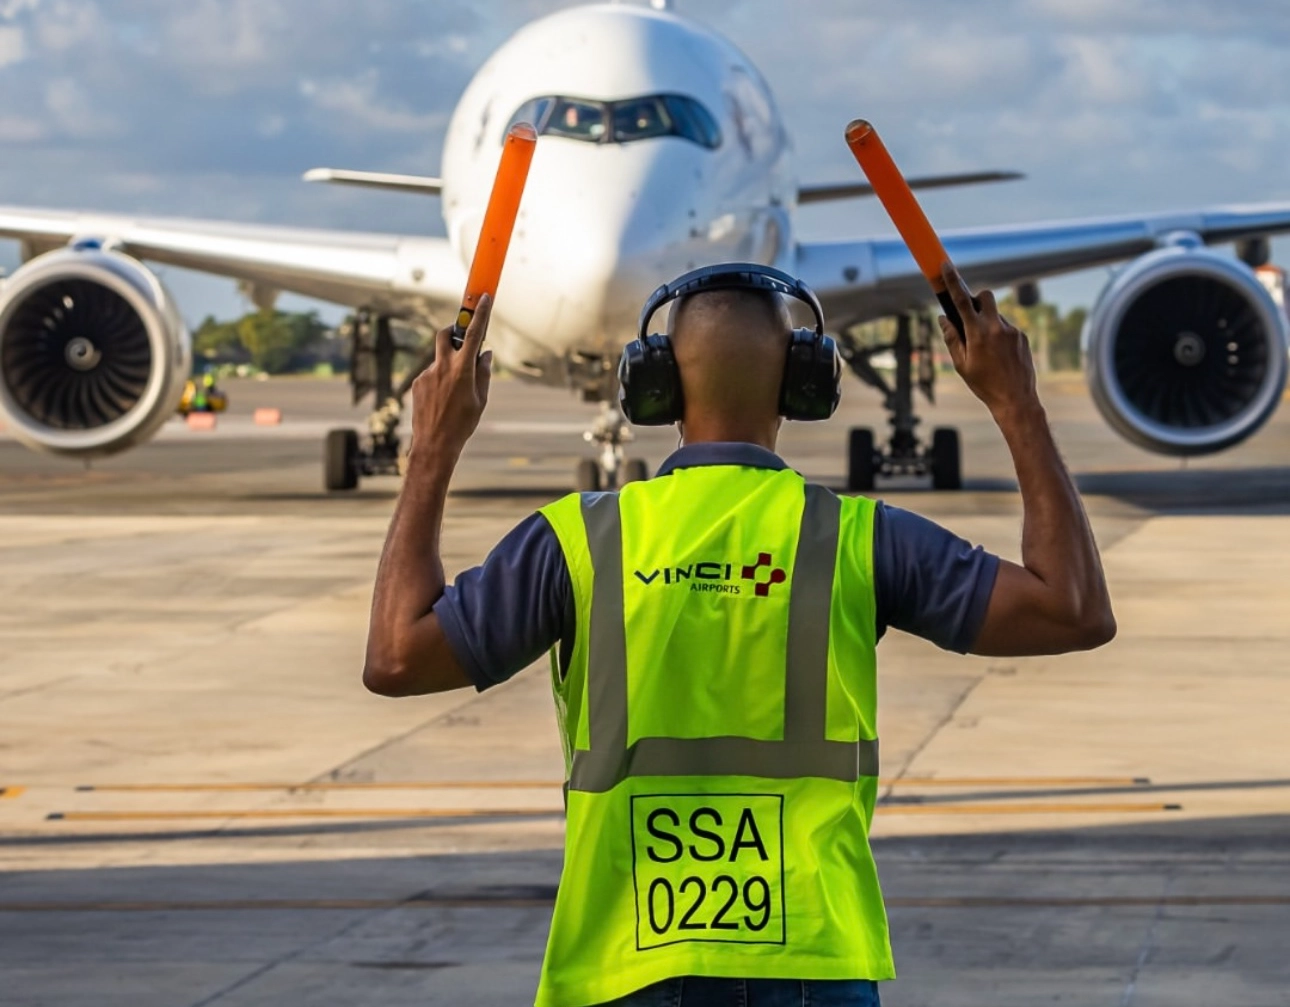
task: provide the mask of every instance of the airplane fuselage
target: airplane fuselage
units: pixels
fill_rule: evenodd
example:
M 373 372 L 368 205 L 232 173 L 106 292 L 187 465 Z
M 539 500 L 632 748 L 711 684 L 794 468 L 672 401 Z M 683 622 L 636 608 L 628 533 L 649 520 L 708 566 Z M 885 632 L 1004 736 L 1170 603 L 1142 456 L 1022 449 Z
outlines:
M 623 344 L 634 336 L 641 303 L 654 286 L 695 266 L 713 261 L 746 260 L 791 267 L 796 190 L 791 145 L 768 85 L 748 59 L 724 38 L 667 12 L 615 4 L 570 9 L 526 26 L 482 66 L 460 100 L 448 128 L 442 163 L 444 217 L 449 241 L 467 269 L 475 246 L 506 129 L 516 115 L 535 120 L 542 131 L 498 295 L 490 339 L 500 364 L 521 375 L 554 384 L 573 384 L 591 391 L 602 388 Z

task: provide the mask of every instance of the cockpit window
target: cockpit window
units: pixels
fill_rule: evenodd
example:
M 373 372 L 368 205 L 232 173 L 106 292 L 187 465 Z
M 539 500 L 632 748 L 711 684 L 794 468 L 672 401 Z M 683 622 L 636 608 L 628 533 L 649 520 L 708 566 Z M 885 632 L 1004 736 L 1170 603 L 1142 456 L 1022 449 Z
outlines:
M 557 136 L 594 143 L 627 143 L 663 136 L 677 136 L 710 149 L 720 147 L 721 135 L 717 121 L 699 101 L 682 95 L 663 94 L 610 102 L 561 96 L 539 97 L 526 102 L 511 118 L 506 129 L 523 120 L 532 123 L 540 134 Z
M 502 134 L 503 140 L 515 124 L 522 122 L 526 122 L 539 129 L 547 114 L 554 99 L 547 97 L 540 97 L 525 102 L 511 117 Z
M 703 146 L 715 149 L 721 145 L 721 132 L 716 120 L 700 102 L 678 95 L 665 95 L 660 98 L 673 121 L 675 133 Z
M 667 135 L 674 133 L 673 125 L 660 97 L 648 97 L 614 104 L 613 115 L 614 141 L 621 143 Z
M 540 133 L 599 143 L 606 134 L 606 107 L 602 104 L 573 99 L 559 98 L 554 100 L 554 106 L 546 121 L 540 129 Z

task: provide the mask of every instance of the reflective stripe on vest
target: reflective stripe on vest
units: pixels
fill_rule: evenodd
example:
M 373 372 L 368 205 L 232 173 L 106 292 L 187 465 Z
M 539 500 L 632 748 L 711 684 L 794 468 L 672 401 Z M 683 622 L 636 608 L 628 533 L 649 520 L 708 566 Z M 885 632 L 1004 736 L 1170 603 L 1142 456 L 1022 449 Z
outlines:
M 584 494 L 581 507 L 594 574 L 589 633 L 587 698 L 589 750 L 576 749 L 572 755 L 569 790 L 602 794 L 631 776 L 748 776 L 772 779 L 823 778 L 851 782 L 878 774 L 878 740 L 828 741 L 826 735 L 830 609 L 838 543 L 840 500 L 824 488 L 807 484 L 790 596 L 786 663 L 783 741 L 771 741 L 740 737 L 678 738 L 642 738 L 627 746 L 628 710 L 627 657 L 624 610 L 621 518 L 617 494 Z

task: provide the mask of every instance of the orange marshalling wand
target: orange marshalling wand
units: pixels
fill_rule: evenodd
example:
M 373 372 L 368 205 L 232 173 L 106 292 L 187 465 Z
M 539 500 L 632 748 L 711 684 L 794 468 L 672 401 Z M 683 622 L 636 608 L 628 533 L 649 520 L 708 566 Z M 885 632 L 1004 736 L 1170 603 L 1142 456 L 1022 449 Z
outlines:
M 948 292 L 941 274 L 942 263 L 949 261 L 945 249 L 910 188 L 872 124 L 861 118 L 848 123 L 845 134 L 847 143 L 878 197 L 932 288 L 944 312 L 960 333 L 964 333 L 961 317 Z
M 495 295 L 511 238 L 537 140 L 536 130 L 529 123 L 518 123 L 509 130 L 482 225 L 460 310 L 452 337 L 454 345 L 459 348 L 464 340 L 466 329 L 483 294 Z

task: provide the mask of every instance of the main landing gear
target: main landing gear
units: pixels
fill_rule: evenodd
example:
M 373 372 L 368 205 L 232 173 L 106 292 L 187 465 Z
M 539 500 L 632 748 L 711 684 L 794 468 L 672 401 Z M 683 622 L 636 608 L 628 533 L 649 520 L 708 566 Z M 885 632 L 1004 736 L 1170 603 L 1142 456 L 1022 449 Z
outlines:
M 625 445 L 633 439 L 633 434 L 618 406 L 602 400 L 601 412 L 591 429 L 584 433 L 584 440 L 599 447 L 599 457 L 579 460 L 575 474 L 575 487 L 582 492 L 618 488 L 630 482 L 643 481 L 649 478 L 648 466 L 643 459 L 626 457 Z
M 398 431 L 405 398 L 414 380 L 433 360 L 432 348 L 419 357 L 396 386 L 393 373 L 394 355 L 399 349 L 392 335 L 389 317 L 361 310 L 352 321 L 351 384 L 355 404 L 371 392 L 375 406 L 368 418 L 367 438 L 363 439 L 355 429 L 340 428 L 329 431 L 324 444 L 324 487 L 329 491 L 355 490 L 364 476 L 397 475 L 400 471 L 401 446 Z M 625 446 L 632 438 L 631 430 L 613 398 L 617 386 L 610 380 L 592 380 L 584 384 L 587 397 L 602 404 L 601 411 L 591 429 L 584 434 L 584 439 L 598 447 L 598 457 L 579 460 L 575 473 L 575 486 L 584 492 L 610 489 L 650 478 L 648 468 L 643 459 L 626 457 Z
M 873 490 L 876 477 L 901 475 L 930 476 L 934 490 L 957 490 L 961 488 L 961 451 L 958 431 L 952 428 L 934 428 L 930 444 L 921 442 L 915 430 L 920 421 L 914 410 L 914 387 L 933 403 L 935 374 L 931 343 L 931 324 L 927 314 L 899 315 L 896 338 L 891 343 L 865 347 L 844 336 L 839 340 L 844 361 L 861 380 L 882 393 L 892 431 L 886 447 L 876 445 L 873 429 L 859 427 L 849 430 L 847 484 L 850 491 L 865 492 Z M 890 351 L 896 361 L 894 386 L 871 365 L 873 356 Z
M 344 491 L 356 489 L 362 476 L 399 475 L 400 443 L 398 432 L 405 397 L 413 381 L 433 360 L 429 352 L 415 363 L 396 387 L 393 381 L 394 356 L 397 349 L 388 317 L 361 310 L 352 321 L 351 382 L 355 404 L 371 391 L 375 406 L 368 419 L 368 438 L 361 443 L 358 431 L 347 428 L 328 431 L 324 447 L 324 486 L 329 491 Z

